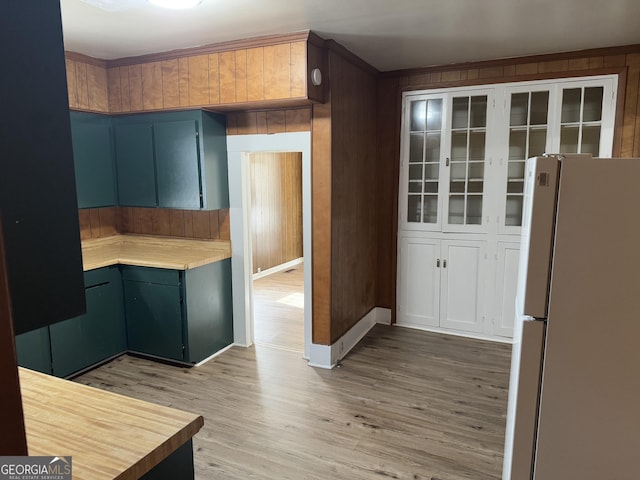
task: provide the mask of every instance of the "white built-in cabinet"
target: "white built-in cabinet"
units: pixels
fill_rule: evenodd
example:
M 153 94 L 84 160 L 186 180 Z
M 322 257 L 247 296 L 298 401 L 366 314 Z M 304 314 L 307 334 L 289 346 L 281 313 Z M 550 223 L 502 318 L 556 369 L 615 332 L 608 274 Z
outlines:
M 612 152 L 617 83 L 617 75 L 406 92 L 403 99 L 398 225 L 397 321 L 399 325 L 492 338 L 512 337 L 524 182 L 524 166 L 527 158 L 546 153 L 587 153 L 601 157 L 610 157 Z

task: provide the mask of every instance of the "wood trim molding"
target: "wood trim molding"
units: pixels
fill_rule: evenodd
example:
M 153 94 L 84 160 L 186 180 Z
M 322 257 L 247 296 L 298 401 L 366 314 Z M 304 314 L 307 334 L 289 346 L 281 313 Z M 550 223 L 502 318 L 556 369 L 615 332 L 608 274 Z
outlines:
M 5 261 L 5 254 L 2 230 L 0 227 L 0 377 L 2 381 L 2 395 L 0 395 L 0 422 L 4 434 L 0 436 L 0 455 L 23 456 L 27 455 L 27 446 L 23 411 L 16 356 L 10 297 Z
M 91 57 L 86 55 L 71 51 L 65 51 L 65 59 L 79 62 L 105 68 L 107 67 L 107 61 L 99 58 Z
M 138 56 L 120 58 L 106 61 L 107 68 L 140 64 L 207 54 L 223 52 L 289 43 L 300 41 L 307 41 L 310 36 L 310 31 L 304 31 L 286 34 L 263 36 L 225 42 L 183 49 L 179 49 L 165 52 L 161 52 Z M 314 39 L 320 38 L 314 35 Z

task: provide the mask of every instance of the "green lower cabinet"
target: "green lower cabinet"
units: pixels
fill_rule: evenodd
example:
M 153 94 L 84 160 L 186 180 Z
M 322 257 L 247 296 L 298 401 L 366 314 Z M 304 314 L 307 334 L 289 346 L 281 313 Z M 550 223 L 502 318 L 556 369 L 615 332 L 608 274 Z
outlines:
M 47 326 L 15 336 L 17 357 L 18 363 L 20 366 L 48 374 L 52 374 L 50 341 L 49 334 L 49 327 Z
M 122 303 L 122 288 L 118 267 L 106 267 L 101 269 L 85 272 L 85 290 L 88 313 L 50 326 L 51 355 L 54 375 L 61 377 L 66 377 L 126 351 L 126 331 Z
M 129 266 L 123 267 L 123 278 L 129 351 L 135 352 L 191 364 L 197 363 L 233 342 L 233 332 L 230 258 L 223 261 L 184 271 Z

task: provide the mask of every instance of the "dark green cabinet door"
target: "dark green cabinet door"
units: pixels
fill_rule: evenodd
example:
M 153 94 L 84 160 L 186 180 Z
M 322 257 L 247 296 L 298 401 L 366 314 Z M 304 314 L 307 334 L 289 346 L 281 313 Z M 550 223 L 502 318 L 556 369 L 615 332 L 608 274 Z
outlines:
M 42 372 L 48 374 L 52 374 L 51 365 L 51 356 L 49 332 L 49 327 L 42 327 L 19 335 L 15 337 L 18 364 L 23 367 Z
M 151 123 L 143 123 L 139 124 L 130 124 L 116 125 L 114 129 L 117 175 L 118 199 L 119 205 L 126 206 L 151 207 L 157 206 L 156 183 L 153 144 L 153 133 Z
M 83 331 L 83 324 L 88 314 L 79 316 L 57 323 L 50 326 L 51 346 L 51 351 L 53 370 L 53 374 L 59 377 L 65 377 L 88 366 L 87 348 Z
M 114 182 L 114 167 L 110 119 L 105 117 L 77 112 L 71 112 L 71 127 L 77 194 L 79 208 L 93 208 L 116 205 Z
M 180 290 L 180 286 L 131 281 L 124 279 L 124 284 L 127 333 L 129 350 L 174 360 L 183 361 L 183 323 Z
M 197 125 L 195 120 L 159 122 L 154 123 L 154 139 L 156 163 L 158 194 L 158 206 L 168 208 L 200 209 L 201 205 L 200 171 L 198 153 Z

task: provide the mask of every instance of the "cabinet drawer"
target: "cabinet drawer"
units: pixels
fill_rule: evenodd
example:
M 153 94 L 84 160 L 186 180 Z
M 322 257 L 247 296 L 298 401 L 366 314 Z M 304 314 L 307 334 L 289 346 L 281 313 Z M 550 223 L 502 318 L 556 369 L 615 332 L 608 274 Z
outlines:
M 176 270 L 156 268 L 146 267 L 141 267 L 127 266 L 122 268 L 122 276 L 124 280 L 139 282 L 178 286 L 181 284 L 180 279 L 180 271 Z

